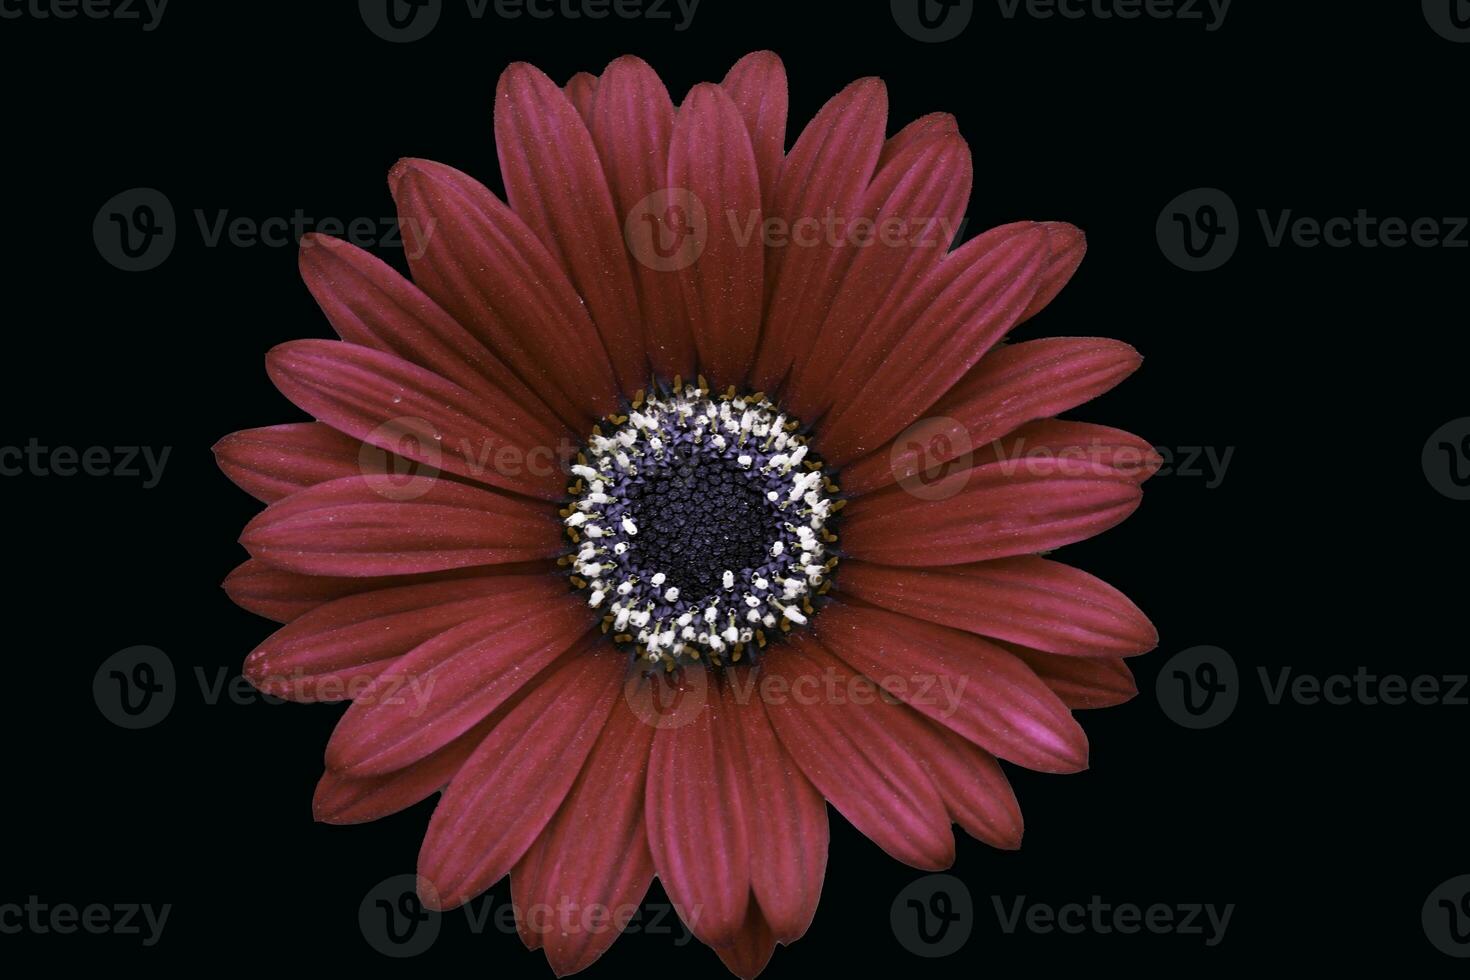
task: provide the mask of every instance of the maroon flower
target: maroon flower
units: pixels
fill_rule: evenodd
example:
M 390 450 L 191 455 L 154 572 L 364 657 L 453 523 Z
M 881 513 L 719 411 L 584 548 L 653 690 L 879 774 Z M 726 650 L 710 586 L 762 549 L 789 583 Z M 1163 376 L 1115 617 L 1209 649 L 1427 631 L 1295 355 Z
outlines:
M 1069 224 L 1022 222 L 991 230 L 950 251 L 972 184 L 970 152 L 949 115 L 927 115 L 886 140 L 886 89 L 877 79 L 858 80 L 829 101 L 786 153 L 787 90 L 781 61 L 764 51 L 742 58 L 721 84 L 697 85 L 677 108 L 650 67 L 630 56 L 560 88 L 529 65 L 512 65 L 498 83 L 494 125 L 509 202 L 441 163 L 405 159 L 390 173 L 414 282 L 349 244 L 313 235 L 302 244 L 302 274 L 342 341 L 298 340 L 270 352 L 267 371 L 282 393 L 316 420 L 234 433 L 216 447 L 224 472 L 269 506 L 243 531 L 250 558 L 224 584 L 239 605 L 286 624 L 248 657 L 245 674 L 263 691 L 302 701 L 352 700 L 328 746 L 314 812 L 333 824 L 373 820 L 441 792 L 418 862 L 425 902 L 444 909 L 469 900 L 508 873 L 523 938 L 566 974 L 596 960 L 656 875 L 694 933 L 746 978 L 809 927 L 822 885 L 828 837 L 826 802 L 897 860 L 929 870 L 953 861 L 952 824 L 1001 849 L 1020 846 L 1022 818 L 997 758 L 1047 773 L 1084 769 L 1088 743 L 1071 710 L 1120 703 L 1137 692 L 1122 658 L 1154 647 L 1155 630 L 1125 596 L 1085 573 L 1036 555 L 1107 530 L 1133 512 L 1157 457 L 1128 433 L 1053 418 L 1114 386 L 1140 364 L 1130 346 L 1100 338 L 1001 342 L 1064 287 L 1084 254 L 1083 235 Z

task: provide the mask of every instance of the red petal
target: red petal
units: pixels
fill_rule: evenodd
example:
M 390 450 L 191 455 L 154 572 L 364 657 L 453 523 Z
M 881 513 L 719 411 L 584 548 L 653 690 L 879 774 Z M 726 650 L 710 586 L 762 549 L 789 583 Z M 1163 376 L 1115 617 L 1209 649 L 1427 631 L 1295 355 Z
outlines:
M 946 430 L 947 438 L 923 447 L 922 460 L 919 447 L 890 443 L 843 470 L 842 483 L 845 493 L 857 496 L 914 476 L 923 468 L 939 466 L 970 450 L 1005 436 L 1027 422 L 1063 413 L 1104 393 L 1136 370 L 1143 360 L 1131 346 L 1113 340 L 1086 338 L 1054 338 L 1003 346 L 986 355 L 927 415 L 964 435 L 960 440 Z
M 915 143 L 879 171 L 859 207 L 861 215 L 873 217 L 875 230 L 852 262 L 807 358 L 800 363 L 788 387 L 787 399 L 794 414 L 804 419 L 816 418 L 849 392 L 831 387 L 831 381 L 872 322 L 883 323 L 882 309 L 913 291 L 945 257 L 961 228 L 972 185 L 972 167 L 969 148 L 957 134 L 926 139 Z M 910 324 L 900 324 L 892 335 L 876 342 L 886 349 L 893 347 Z
M 474 897 L 505 875 L 543 831 L 567 795 L 606 722 L 619 693 L 625 673 L 624 658 L 610 648 L 598 654 L 583 650 L 537 687 L 482 742 L 457 773 L 434 812 L 420 852 L 419 873 L 436 887 L 438 908 L 452 908 Z
M 761 233 L 761 190 L 751 145 L 738 109 L 718 85 L 703 84 L 693 87 L 680 109 L 674 128 L 669 157 L 668 186 L 686 191 L 703 205 L 707 216 L 705 241 L 697 259 L 681 271 L 680 279 L 688 327 L 694 335 L 701 370 L 720 388 L 729 385 L 743 386 L 760 332 L 764 251 Z
M 599 156 L 584 122 L 564 93 L 544 73 L 529 65 L 516 62 L 501 75 L 496 91 L 495 132 L 500 167 L 511 206 L 563 265 L 585 303 L 601 335 L 623 393 L 633 392 L 644 386 L 648 372 L 636 293 L 623 236 Z
M 665 199 L 653 196 L 667 187 L 669 148 L 674 126 L 675 110 L 666 89 L 656 73 L 643 60 L 628 55 L 614 60 L 606 69 L 591 108 L 588 125 L 606 176 L 618 217 L 627 237 L 643 231 L 635 226 L 647 216 L 660 217 L 655 211 Z M 666 380 L 678 375 L 692 379 L 696 367 L 694 341 L 686 322 L 678 275 L 635 260 L 631 265 L 637 285 L 646 345 L 654 371 Z
M 407 766 L 445 746 L 478 723 L 540 671 L 565 653 L 591 649 L 592 641 L 579 642 L 589 626 L 586 603 L 549 589 L 542 591 L 524 589 L 501 596 L 488 613 L 441 634 L 410 651 L 368 687 L 341 718 L 326 749 L 327 766 L 359 776 L 384 773 Z
M 852 393 L 823 425 L 822 445 L 826 460 L 840 466 L 881 446 L 935 404 L 1017 321 L 1037 291 L 1047 252 L 1047 234 L 1042 226 L 1025 222 L 991 230 L 953 251 L 900 303 L 874 320 L 831 383 L 832 390 Z M 907 324 L 907 329 L 896 330 L 894 323 Z
M 784 157 L 788 106 L 787 78 L 782 60 L 771 51 L 757 51 L 743 57 L 732 67 L 721 84 L 744 119 L 753 147 L 762 190 L 762 208 L 767 214 L 773 211 L 778 177 Z
M 762 696 L 771 723 L 782 743 L 814 786 L 852 825 L 898 861 L 927 870 L 943 869 L 954 861 L 954 841 L 945 804 L 919 760 L 915 747 L 901 735 L 899 712 L 906 710 L 879 697 L 825 696 L 824 689 L 847 693 L 876 690 L 872 682 L 861 679 L 806 633 L 793 633 L 766 657 Z
M 480 183 L 451 167 L 425 160 L 401 159 L 390 174 L 390 185 L 405 227 L 405 243 L 411 268 L 418 284 L 537 393 L 576 432 L 617 407 L 620 395 L 599 334 L 562 266 L 520 218 Z
M 1136 435 L 1111 427 L 1059 419 L 1041 419 L 1022 426 L 1007 436 L 980 447 L 974 454 L 974 466 L 997 462 L 1011 473 L 1023 472 L 1043 462 L 1056 461 L 1063 473 L 1117 476 L 1140 484 L 1156 473 L 1163 460 L 1152 445 Z
M 518 910 L 518 927 L 529 948 L 545 948 L 549 962 L 559 977 L 585 969 L 608 949 L 621 932 L 617 912 L 642 901 L 655 873 L 645 828 L 644 803 L 647 764 L 654 730 L 620 698 L 561 808 L 512 871 L 512 895 Z M 613 914 L 611 924 L 597 914 Z M 537 914 L 551 920 L 537 923 Z
M 1049 243 L 1049 254 L 1036 293 L 1025 311 L 1017 322 L 1022 323 L 1039 313 L 1065 287 L 1077 270 L 1086 252 L 1086 239 L 1081 230 L 1069 224 L 1060 222 L 1045 222 Z
M 879 79 L 869 78 L 854 82 L 829 101 L 805 129 L 783 162 L 772 213 L 782 221 L 790 239 L 785 246 L 768 248 L 766 261 L 767 327 L 762 339 L 752 380 L 757 389 L 773 390 L 810 348 L 814 339 L 812 325 L 822 323 L 856 249 L 830 245 L 828 233 L 819 229 L 816 244 L 796 244 L 797 222 L 833 220 L 846 224 L 861 216 L 860 206 L 882 150 L 887 112 L 886 90 Z
M 756 901 L 753 897 L 748 903 L 746 919 L 735 933 L 731 943 L 713 948 L 730 972 L 744 980 L 752 980 L 762 972 L 772 957 L 777 939 Z
M 994 757 L 983 749 L 944 726 L 915 718 L 922 730 L 914 736 L 915 742 L 923 746 L 920 758 L 942 796 L 952 819 L 975 838 L 998 848 L 1012 850 L 1020 847 L 1023 831 L 1023 822 L 1018 802 L 1008 781 Z
M 381 260 L 344 241 L 312 233 L 303 239 L 298 263 L 304 280 L 341 340 L 391 353 L 472 391 L 497 391 L 551 419 L 550 409 L 499 358 L 418 288 Z
M 304 340 L 279 345 L 268 354 L 267 370 L 275 384 L 294 404 L 340 431 L 416 462 L 479 482 L 548 500 L 565 497 L 565 476 L 559 465 L 571 448 L 565 428 L 549 426 L 511 398 L 469 391 L 400 358 L 371 349 L 334 341 Z
M 1064 705 L 1027 666 L 1004 649 L 970 635 L 882 610 L 834 602 L 813 621 L 812 634 L 831 652 L 925 716 L 953 730 L 1000 757 L 1040 772 L 1075 772 L 1087 767 L 1087 738 Z
M 335 825 L 351 825 L 371 822 L 406 809 L 426 799 L 446 786 L 488 728 L 481 726 L 432 755 L 405 769 L 382 775 L 356 778 L 326 769 L 318 782 L 313 795 L 313 817 L 319 822 Z
M 974 564 L 939 568 L 899 568 L 856 561 L 843 562 L 838 582 L 842 592 L 870 603 L 920 619 L 1061 654 L 1101 657 L 1140 654 L 1156 647 L 1159 635 L 1145 615 L 1121 592 L 1083 571 L 1031 555 Z
M 421 573 L 453 568 L 556 557 L 562 550 L 559 526 L 552 509 L 526 500 L 439 479 L 427 481 L 418 497 L 405 500 L 387 499 L 367 478 L 350 477 L 315 486 L 271 505 L 245 527 L 240 540 L 251 554 L 283 569 L 312 575 L 377 576 Z
M 429 639 L 481 614 L 501 594 L 548 579 L 494 576 L 387 588 L 340 599 L 315 608 L 268 638 L 245 659 L 244 676 L 262 692 L 300 702 L 350 700 L 396 659 Z
M 218 465 L 235 484 L 262 502 L 271 503 L 302 489 L 337 478 L 362 474 L 359 442 L 321 423 L 295 423 L 235 432 L 221 439 L 213 448 Z
M 949 135 L 958 136 L 959 131 L 956 119 L 951 113 L 935 112 L 920 117 L 907 124 L 897 133 L 885 142 L 876 167 L 881 170 L 913 145 L 936 137 Z
M 736 733 L 738 721 L 712 682 L 695 686 L 691 696 L 705 698 L 703 710 L 688 716 L 687 724 L 661 726 L 655 735 L 650 755 L 646 799 L 648 839 L 658 875 L 675 907 L 696 912 L 684 918 L 697 937 L 713 946 L 731 943 L 744 920 L 750 889 L 750 827 L 755 821 L 749 810 L 755 802 L 747 797 L 745 748 Z
M 227 576 L 222 586 L 232 601 L 243 609 L 277 622 L 286 623 L 325 603 L 350 595 L 407 585 L 476 577 L 488 574 L 531 574 L 554 571 L 554 566 L 549 560 L 463 568 L 419 575 L 372 577 L 343 577 L 306 575 L 281 569 L 253 558 L 245 561 Z
M 524 688 L 481 722 L 442 748 L 402 769 L 379 775 L 356 777 L 327 768 L 318 783 L 313 798 L 313 816 L 319 822 L 342 825 L 371 822 L 414 805 L 446 787 L 464 763 L 488 734 L 520 700 Z
M 732 731 L 725 736 L 743 743 L 744 757 L 742 798 L 746 801 L 748 839 L 754 843 L 750 850 L 751 887 L 763 919 L 780 942 L 789 945 L 805 933 L 816 911 L 826 867 L 829 833 L 825 802 L 784 749 L 775 735 L 760 699 L 735 676 L 721 690 Z
M 1069 708 L 1078 709 L 1110 707 L 1127 702 L 1137 695 L 1137 688 L 1130 669 L 1124 660 L 1117 658 L 1072 657 L 1047 653 L 1012 644 L 1006 644 L 1006 648 L 1023 661 L 1048 685 Z
M 909 566 L 954 565 L 1044 551 L 1089 538 L 1121 522 L 1138 507 L 1142 492 L 1135 482 L 1105 467 L 1078 474 L 1076 462 L 1038 459 L 1018 468 L 995 462 L 945 478 L 927 489 L 941 499 L 919 499 L 898 488 L 854 500 L 845 510 L 843 546 L 852 557 L 878 563 Z
M 575 73 L 568 81 L 565 87 L 566 96 L 583 118 L 590 125 L 592 105 L 599 82 L 598 77 L 584 71 Z

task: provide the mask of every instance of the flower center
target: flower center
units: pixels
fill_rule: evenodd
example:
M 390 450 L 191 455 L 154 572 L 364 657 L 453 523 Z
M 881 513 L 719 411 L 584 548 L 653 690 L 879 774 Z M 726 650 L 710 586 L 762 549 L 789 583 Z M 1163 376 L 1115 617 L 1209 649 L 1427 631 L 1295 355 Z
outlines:
M 826 526 L 842 505 L 794 421 L 761 395 L 712 394 L 702 377 L 698 385 L 675 382 L 670 393 L 635 397 L 628 415 L 606 418 L 609 434 L 599 424 L 573 468 L 572 503 L 561 513 L 575 552 L 563 559 L 593 607 L 606 610 L 602 628 L 641 659 L 673 669 L 679 663 L 704 659 L 717 665 L 741 660 L 747 651 L 763 649 L 772 635 L 806 623 L 813 610 L 810 596 L 825 592 L 838 560 L 828 552 L 836 538 Z

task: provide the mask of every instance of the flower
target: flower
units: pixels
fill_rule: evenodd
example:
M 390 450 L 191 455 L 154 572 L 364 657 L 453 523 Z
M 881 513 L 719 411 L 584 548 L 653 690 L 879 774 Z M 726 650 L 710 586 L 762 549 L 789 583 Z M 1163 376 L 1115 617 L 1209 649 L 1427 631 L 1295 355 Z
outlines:
M 1088 745 L 1072 709 L 1120 703 L 1137 692 L 1122 658 L 1153 648 L 1157 633 L 1125 596 L 1087 574 L 1038 555 L 1113 527 L 1133 511 L 1158 460 L 1144 441 L 1116 430 L 1054 418 L 1117 384 L 1141 363 L 1132 347 L 1101 338 L 1001 342 L 1054 298 L 1083 258 L 1084 237 L 1069 224 L 1024 221 L 994 229 L 951 249 L 972 184 L 970 153 L 950 115 L 927 115 L 886 139 L 886 91 L 878 79 L 856 81 L 824 106 L 787 153 L 785 69 L 773 53 L 744 57 L 720 84 L 696 85 L 677 109 L 649 65 L 628 56 L 560 88 L 530 65 L 511 65 L 497 85 L 494 127 L 509 204 L 445 164 L 404 159 L 390 173 L 413 282 L 352 245 L 313 234 L 302 241 L 303 278 L 341 339 L 292 341 L 269 352 L 267 370 L 280 391 L 315 420 L 235 433 L 215 447 L 224 472 L 267 505 L 240 538 L 252 557 L 224 583 L 236 603 L 286 624 L 248 656 L 245 673 L 260 690 L 300 701 L 352 701 L 330 740 L 314 813 L 332 824 L 373 820 L 440 793 L 418 861 L 423 901 L 440 909 L 466 902 L 509 873 L 522 936 L 562 974 L 586 968 L 618 935 L 597 912 L 637 904 L 656 875 L 693 932 L 744 978 L 808 929 L 819 898 L 828 845 L 827 802 L 894 858 L 921 869 L 946 868 L 955 857 L 952 824 L 1001 849 L 1019 847 L 1023 822 L 998 759 L 1049 773 L 1084 769 Z

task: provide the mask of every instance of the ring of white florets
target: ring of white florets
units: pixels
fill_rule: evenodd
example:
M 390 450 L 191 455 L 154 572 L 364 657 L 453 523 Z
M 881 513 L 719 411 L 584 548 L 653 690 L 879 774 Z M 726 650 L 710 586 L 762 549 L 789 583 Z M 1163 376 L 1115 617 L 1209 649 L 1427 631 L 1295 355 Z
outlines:
M 826 591 L 837 563 L 828 522 L 843 503 L 793 421 L 762 395 L 737 396 L 733 388 L 714 398 L 701 377 L 699 385 L 675 383 L 671 393 L 635 398 L 629 414 L 609 417 L 610 433 L 598 425 L 572 469 L 571 502 L 561 515 L 574 551 L 563 559 L 592 607 L 605 611 L 602 629 L 646 663 L 672 669 L 681 662 L 704 660 L 719 665 L 765 647 L 772 634 L 806 624 L 813 611 L 812 598 Z M 661 527 L 639 527 L 652 506 L 659 515 Z M 732 561 L 729 547 L 744 548 L 741 562 Z

